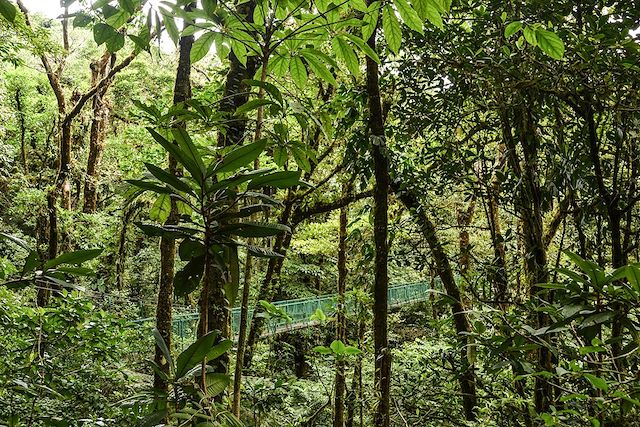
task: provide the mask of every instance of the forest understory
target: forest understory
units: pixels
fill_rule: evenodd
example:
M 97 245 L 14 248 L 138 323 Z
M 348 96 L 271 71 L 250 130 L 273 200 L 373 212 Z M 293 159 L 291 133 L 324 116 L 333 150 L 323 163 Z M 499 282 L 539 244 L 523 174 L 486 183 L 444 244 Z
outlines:
M 631 0 L 0 0 L 0 427 L 176 427 L 554 427 L 640 427 L 640 2 Z

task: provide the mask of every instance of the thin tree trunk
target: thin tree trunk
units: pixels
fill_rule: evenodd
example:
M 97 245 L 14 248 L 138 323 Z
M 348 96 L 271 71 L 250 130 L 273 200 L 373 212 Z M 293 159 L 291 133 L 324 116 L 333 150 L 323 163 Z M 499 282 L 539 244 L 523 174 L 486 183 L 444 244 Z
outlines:
M 172 312 L 174 268 L 176 251 L 174 238 L 163 234 L 160 243 L 160 271 L 158 297 L 156 311 L 156 327 L 168 346 L 171 350 Z M 194 40 L 194 36 L 182 36 L 179 42 L 179 57 L 174 89 L 174 106 L 183 103 L 191 98 L 191 69 L 190 54 Z M 155 361 L 165 373 L 169 373 L 169 366 L 160 348 L 156 346 L 155 351 Z M 166 393 L 168 389 L 168 383 L 159 375 L 154 372 L 154 388 L 159 392 Z M 172 199 L 170 214 L 164 225 L 174 225 L 178 223 L 178 213 L 176 203 Z M 179 174 L 176 160 L 169 155 L 169 172 L 175 175 Z M 188 4 L 185 9 L 191 8 Z
M 465 210 L 463 206 L 457 206 L 457 223 L 460 228 L 459 235 L 459 270 L 461 275 L 465 276 L 469 271 L 471 259 L 471 249 L 469 233 L 467 229 L 472 222 L 475 211 L 476 198 L 474 194 Z
M 242 372 L 244 364 L 244 359 L 246 344 L 249 300 L 251 276 L 252 276 L 252 264 L 250 255 L 247 251 L 244 273 L 244 279 L 242 295 L 240 323 L 238 334 L 238 342 L 233 390 L 232 411 L 235 416 L 239 418 L 240 414 Z M 247 244 L 252 244 L 252 238 L 248 238 Z
M 375 376 L 375 387 L 378 401 L 374 417 L 374 426 L 379 427 L 389 427 L 391 372 L 392 356 L 388 341 L 388 214 L 389 164 L 386 152 L 386 142 L 377 63 L 367 55 L 366 66 L 367 87 L 369 118 L 368 129 L 374 166 L 375 185 L 374 190 L 374 224 L 373 228 L 375 245 L 375 280 L 373 293 L 374 301 L 374 316 L 373 320 L 374 334 Z M 378 22 L 367 43 L 375 53 L 376 49 L 376 37 Z
M 283 258 L 272 258 L 268 260 L 267 271 L 258 291 L 257 301 L 264 300 L 269 300 L 275 282 L 279 277 L 283 262 Z M 264 317 L 255 316 L 259 310 L 254 310 L 249 329 L 243 363 L 245 369 L 250 368 L 253 356 L 254 348 L 261 334 L 264 327 Z M 293 207 L 293 194 L 290 190 L 284 202 L 284 208 L 278 219 L 278 223 L 288 225 L 290 220 Z M 289 247 L 291 240 L 291 233 L 277 235 L 272 250 L 284 255 Z
M 244 362 L 244 358 L 246 331 L 247 327 L 250 283 L 252 272 L 252 259 L 251 255 L 247 250 L 244 274 L 244 282 L 242 295 L 241 312 L 241 317 L 239 329 L 238 344 L 234 377 L 232 407 L 232 411 L 236 417 L 240 416 L 241 387 L 242 373 Z M 261 139 L 264 113 L 263 107 L 259 106 L 257 113 L 256 126 L 254 137 L 254 142 Z M 264 54 L 261 66 L 261 83 L 265 83 L 267 76 L 267 70 L 269 58 L 269 54 L 267 50 Z M 265 92 L 264 87 L 260 86 L 258 94 L 258 99 L 263 99 Z M 259 158 L 254 161 L 254 169 L 259 169 Z M 253 238 L 249 238 L 246 244 L 253 245 Z
M 116 288 L 121 291 L 124 287 L 124 278 L 125 266 L 127 255 L 127 232 L 130 224 L 133 218 L 139 210 L 141 205 L 137 203 L 126 207 L 124 211 L 121 227 L 118 240 L 118 250 L 116 260 L 116 272 L 115 276 Z
M 22 95 L 21 90 L 18 86 L 15 93 L 15 100 L 19 126 L 20 132 L 20 145 L 21 149 L 20 154 L 23 167 L 25 174 L 29 173 L 28 167 L 26 147 L 26 136 L 25 115 L 22 104 Z
M 362 372 L 362 358 L 358 357 L 354 367 L 351 387 L 347 397 L 347 410 L 346 427 L 352 427 L 355 425 L 356 409 L 358 410 L 361 427 L 363 424 L 363 407 Z M 362 344 L 366 330 L 365 320 L 361 319 L 358 322 L 358 346 Z M 356 401 L 358 405 L 356 408 Z
M 57 214 L 56 199 L 54 190 L 51 190 L 47 196 L 48 226 L 48 259 L 53 259 L 57 256 L 58 248 L 57 221 Z M 38 289 L 37 300 L 37 307 L 45 307 L 49 302 L 51 294 L 50 288 L 44 287 Z
M 488 198 L 489 224 L 494 254 L 493 264 L 492 279 L 495 299 L 500 305 L 504 306 L 508 298 L 508 282 L 506 253 L 504 239 L 501 230 L 501 222 L 500 217 L 499 202 L 501 187 L 498 171 L 502 169 L 506 161 L 506 151 L 503 143 L 499 143 L 488 192 Z
M 347 336 L 346 329 L 345 292 L 346 294 L 347 260 L 346 244 L 348 207 L 346 206 L 340 209 L 339 224 L 338 263 L 337 262 L 338 274 L 338 280 L 337 293 L 338 297 L 336 311 L 337 315 L 336 324 L 336 339 L 346 343 Z M 345 372 L 346 364 L 344 360 L 336 360 L 335 384 L 334 389 L 334 414 L 333 427 L 345 427 L 345 401 L 346 383 Z M 347 193 L 347 185 L 343 183 L 343 193 Z

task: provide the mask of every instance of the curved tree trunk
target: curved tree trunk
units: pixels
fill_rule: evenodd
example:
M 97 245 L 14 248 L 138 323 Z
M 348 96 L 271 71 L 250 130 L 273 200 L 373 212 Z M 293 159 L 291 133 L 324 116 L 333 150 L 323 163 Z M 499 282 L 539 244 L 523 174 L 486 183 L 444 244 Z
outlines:
M 426 214 L 417 197 L 409 191 L 401 189 L 399 182 L 392 182 L 392 189 L 400 200 L 412 214 L 421 229 L 422 233 L 430 248 L 436 265 L 436 271 L 442 282 L 450 301 L 454 324 L 459 344 L 462 369 L 458 380 L 462 394 L 465 417 L 469 421 L 475 420 L 474 409 L 477 403 L 476 387 L 473 366 L 467 357 L 468 337 L 471 331 L 467 318 L 460 293 L 453 274 L 449 259 L 437 236 L 435 226 Z
M 278 279 L 282 268 L 283 258 L 272 258 L 268 260 L 267 271 L 258 291 L 257 301 L 264 300 L 270 300 L 275 283 Z M 245 369 L 250 368 L 253 357 L 254 348 L 261 334 L 264 327 L 264 317 L 255 316 L 259 310 L 254 310 L 249 329 L 243 363 Z M 272 250 L 284 255 L 288 249 L 291 241 L 292 235 L 288 233 L 276 236 Z M 277 223 L 288 225 L 290 220 L 293 207 L 292 193 L 289 192 L 285 201 L 285 205 Z

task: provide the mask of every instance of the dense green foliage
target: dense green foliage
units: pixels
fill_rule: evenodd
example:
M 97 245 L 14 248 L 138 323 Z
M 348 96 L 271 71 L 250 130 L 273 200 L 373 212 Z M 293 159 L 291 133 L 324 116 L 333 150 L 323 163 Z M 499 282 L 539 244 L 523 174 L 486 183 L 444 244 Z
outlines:
M 353 0 L 263 0 L 231 1 L 62 0 L 55 17 L 30 12 L 32 1 L 0 0 L 0 426 L 526 426 L 637 426 L 640 413 L 640 96 L 640 6 L 637 1 Z M 315 311 L 304 323 L 272 302 L 330 295 L 336 294 L 334 307 Z M 432 288 L 417 301 L 385 310 L 389 284 L 421 281 Z M 241 328 L 231 322 L 233 310 L 241 314 Z

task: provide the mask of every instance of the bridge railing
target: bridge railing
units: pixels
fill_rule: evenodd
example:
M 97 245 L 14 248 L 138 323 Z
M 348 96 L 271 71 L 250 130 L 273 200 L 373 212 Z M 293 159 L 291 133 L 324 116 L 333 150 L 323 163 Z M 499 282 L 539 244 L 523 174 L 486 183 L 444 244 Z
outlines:
M 335 310 L 337 299 L 336 294 L 272 302 L 275 306 L 284 310 L 291 319 L 290 323 L 283 319 L 271 319 L 268 323 L 265 335 L 275 334 L 283 331 L 301 328 L 314 323 L 311 319 L 312 315 L 319 309 L 328 315 L 332 315 Z M 396 307 L 407 303 L 421 301 L 427 298 L 431 284 L 427 281 L 390 286 L 388 290 L 388 303 L 390 307 Z M 197 335 L 197 327 L 199 316 L 199 312 L 189 312 L 191 313 L 175 314 L 173 320 L 173 333 L 176 341 L 181 348 L 192 341 Z M 240 307 L 232 309 L 231 316 L 232 330 L 235 339 L 240 325 Z M 147 326 L 153 324 L 154 318 L 146 318 L 133 321 L 132 323 Z M 253 309 L 250 309 L 247 317 L 250 321 L 253 316 Z

